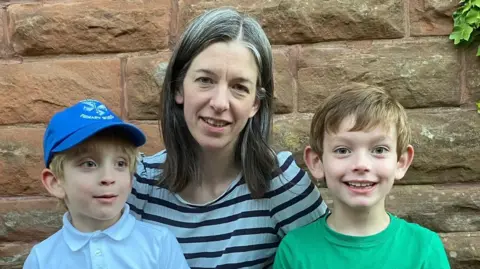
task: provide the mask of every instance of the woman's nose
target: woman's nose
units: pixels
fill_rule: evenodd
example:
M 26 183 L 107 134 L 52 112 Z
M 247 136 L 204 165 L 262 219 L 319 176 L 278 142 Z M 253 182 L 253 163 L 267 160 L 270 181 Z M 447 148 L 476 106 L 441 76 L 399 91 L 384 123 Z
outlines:
M 228 85 L 224 84 L 218 84 L 217 88 L 213 93 L 213 95 L 210 100 L 210 105 L 214 110 L 218 112 L 222 112 L 229 109 L 229 98 Z

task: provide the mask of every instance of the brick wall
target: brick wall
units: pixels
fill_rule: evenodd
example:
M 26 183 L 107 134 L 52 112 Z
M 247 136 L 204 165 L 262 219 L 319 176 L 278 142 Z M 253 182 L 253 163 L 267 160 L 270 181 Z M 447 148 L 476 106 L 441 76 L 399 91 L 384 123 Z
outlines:
M 55 199 L 48 198 L 39 180 L 42 163 L 41 143 L 45 124 L 55 111 L 88 97 L 97 98 L 105 102 L 124 118 L 136 123 L 147 133 L 149 141 L 142 151 L 152 153 L 163 149 L 156 120 L 158 116 L 158 90 L 152 77 L 156 69 L 161 72 L 170 56 L 170 49 L 187 21 L 204 9 L 226 5 L 234 6 L 255 16 L 262 24 L 274 46 L 276 96 L 276 112 L 273 137 L 276 150 L 292 150 L 301 164 L 301 152 L 306 143 L 309 124 L 314 108 L 330 93 L 340 86 L 358 82 L 385 87 L 401 100 L 403 105 L 408 108 L 414 132 L 415 160 L 406 178 L 398 183 L 388 198 L 388 207 L 392 212 L 441 233 L 453 266 L 457 269 L 480 269 L 480 117 L 474 109 L 475 100 L 480 100 L 479 60 L 475 56 L 475 49 L 457 50 L 448 39 L 452 24 L 451 15 L 457 0 L 365 0 L 361 1 L 293 0 L 219 0 L 215 1 L 181 0 L 134 0 L 100 1 L 20 0 L 16 1 L 0 1 L 0 259 L 0 268 L 20 268 L 32 245 L 59 229 L 61 211 L 57 209 Z M 328 201 L 328 191 L 321 189 Z

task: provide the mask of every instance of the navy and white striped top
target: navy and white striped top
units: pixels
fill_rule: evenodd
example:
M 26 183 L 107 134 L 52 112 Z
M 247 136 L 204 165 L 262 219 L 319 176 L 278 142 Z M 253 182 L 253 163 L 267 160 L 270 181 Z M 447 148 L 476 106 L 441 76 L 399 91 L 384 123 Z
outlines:
M 221 196 L 205 205 L 197 205 L 186 202 L 178 195 L 164 188 L 153 186 L 161 171 L 157 166 L 165 161 L 167 152 L 163 151 L 151 156 L 140 155 L 134 179 L 132 192 L 127 202 L 131 206 L 131 211 L 138 219 L 167 227 L 174 233 L 182 248 L 186 259 L 192 269 L 209 268 L 270 268 L 277 248 L 281 239 L 290 231 L 296 228 L 310 223 L 326 213 L 327 207 L 318 190 L 312 183 L 307 173 L 297 166 L 290 152 L 279 152 L 277 156 L 282 173 L 274 175 L 269 189 L 263 199 L 253 199 L 241 175 L 238 176 Z

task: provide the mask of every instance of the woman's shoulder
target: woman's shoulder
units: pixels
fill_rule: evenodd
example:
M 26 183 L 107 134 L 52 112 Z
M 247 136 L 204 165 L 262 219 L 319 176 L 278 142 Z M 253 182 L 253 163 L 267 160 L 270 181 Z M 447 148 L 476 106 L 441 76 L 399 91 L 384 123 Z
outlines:
M 298 157 L 295 156 L 292 152 L 288 151 L 282 151 L 277 153 L 278 168 L 273 172 L 271 177 L 272 179 L 270 186 L 270 190 L 281 189 L 289 189 L 295 186 L 308 186 L 312 183 L 308 173 L 297 164 Z
M 291 180 L 292 179 L 297 176 L 303 176 L 298 174 L 304 174 L 304 170 L 298 166 L 295 157 L 293 153 L 289 151 L 281 151 L 276 154 L 278 163 L 278 168 L 273 172 L 272 177 L 274 180 L 280 177 L 286 178 Z
M 137 156 L 137 163 L 140 164 L 160 164 L 165 162 L 167 155 L 166 150 L 162 150 L 162 151 L 156 153 L 152 155 L 148 155 L 143 152 L 139 152 Z
M 142 152 L 137 155 L 136 162 L 136 173 L 138 177 L 145 179 L 156 179 L 161 172 L 163 163 L 165 162 L 167 155 L 165 149 L 161 151 L 156 153 L 152 155 L 148 155 Z
M 292 158 L 293 158 L 293 156 L 292 152 L 288 151 L 280 151 L 276 153 L 277 159 L 281 167 L 282 163 Z

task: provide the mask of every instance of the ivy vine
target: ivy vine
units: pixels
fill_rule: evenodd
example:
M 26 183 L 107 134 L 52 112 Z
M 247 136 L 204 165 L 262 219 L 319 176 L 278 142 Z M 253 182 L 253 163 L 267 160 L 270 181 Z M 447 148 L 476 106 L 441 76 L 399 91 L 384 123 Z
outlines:
M 453 30 L 449 37 L 449 39 L 453 40 L 455 45 L 464 45 L 468 46 L 478 39 L 478 37 L 480 34 L 480 0 L 461 0 L 460 4 L 456 10 L 453 14 L 454 24 Z M 480 115 L 480 100 L 476 102 L 477 111 Z M 477 48 L 476 56 L 480 56 L 480 44 Z
M 479 29 L 480 27 L 480 0 L 461 0 L 460 4 L 456 10 L 453 14 L 454 24 L 453 30 L 449 37 L 449 39 L 453 40 L 455 45 L 469 45 L 476 40 L 480 33 Z M 480 45 L 477 49 L 477 56 L 480 56 Z

